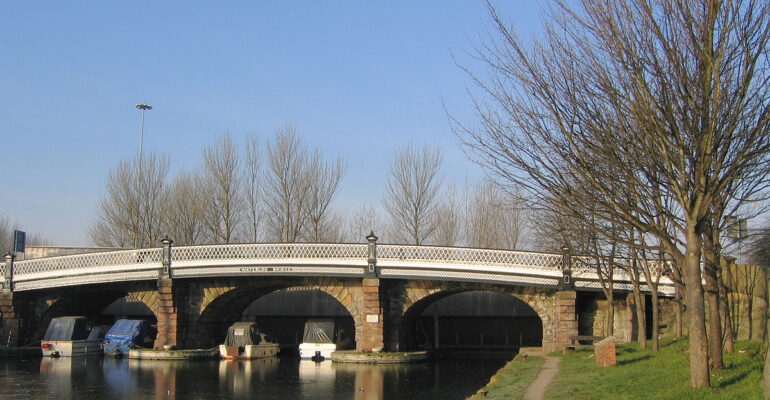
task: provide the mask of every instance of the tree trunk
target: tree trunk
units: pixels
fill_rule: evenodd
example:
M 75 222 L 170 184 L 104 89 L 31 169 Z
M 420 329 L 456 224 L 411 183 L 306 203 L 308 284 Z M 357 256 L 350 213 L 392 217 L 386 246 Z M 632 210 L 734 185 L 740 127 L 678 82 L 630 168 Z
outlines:
M 685 268 L 687 310 L 688 314 L 689 351 L 691 383 L 691 388 L 700 388 L 710 386 L 707 337 L 705 323 L 705 313 L 703 287 L 701 280 L 701 268 L 700 264 L 702 240 L 693 227 L 688 228 L 686 243 L 686 252 L 684 260 Z
M 717 278 L 719 290 L 719 298 L 720 318 L 722 322 L 723 332 L 723 350 L 729 353 L 734 353 L 734 345 L 733 332 L 729 308 L 728 305 L 727 289 L 724 282 L 721 271 L 717 273 Z
M 657 290 L 651 290 L 652 298 L 652 351 L 657 352 L 659 349 L 659 331 L 660 327 L 659 324 L 659 320 L 658 295 Z
M 766 399 L 770 398 L 770 351 L 765 347 L 765 367 L 762 373 L 762 387 L 765 391 L 765 397 Z M 765 290 L 765 301 L 767 301 L 768 307 L 770 310 L 770 281 L 767 280 L 770 275 L 765 275 L 765 282 L 767 290 Z M 770 332 L 765 331 L 765 338 L 770 337 Z M 770 328 L 770 324 L 766 324 L 766 329 Z
M 638 280 L 634 284 L 633 295 L 634 293 L 635 307 L 637 319 L 637 340 L 641 349 L 647 349 L 646 326 L 646 322 L 644 306 L 644 298 L 640 292 Z
M 676 285 L 675 302 L 676 302 L 675 315 L 675 324 L 676 322 L 675 331 L 675 338 L 683 338 L 683 321 L 684 303 L 684 299 L 682 295 L 683 289 Z
M 705 300 L 708 306 L 708 328 L 709 350 L 709 364 L 711 369 L 719 369 L 723 368 L 722 346 L 722 328 L 719 316 L 720 312 L 718 291 L 712 290 L 711 285 L 707 284 L 707 288 L 705 292 Z
M 703 236 L 703 252 L 704 264 L 703 277 L 705 281 L 705 298 L 708 309 L 708 318 L 709 360 L 711 369 L 719 369 L 723 368 L 722 338 L 722 325 L 720 319 L 719 289 L 718 284 L 719 254 L 718 243 L 713 240 L 712 235 L 715 230 L 711 225 Z
M 610 291 L 607 297 L 607 321 L 605 329 L 606 336 L 614 336 L 614 294 Z

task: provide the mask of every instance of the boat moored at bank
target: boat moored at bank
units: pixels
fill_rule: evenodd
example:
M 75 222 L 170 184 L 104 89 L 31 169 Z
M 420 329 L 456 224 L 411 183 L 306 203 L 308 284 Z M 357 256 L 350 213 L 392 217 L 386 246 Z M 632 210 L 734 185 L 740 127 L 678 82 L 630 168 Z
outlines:
M 58 357 L 69 357 L 102 354 L 102 342 L 104 333 L 101 327 L 97 326 L 89 328 L 86 318 L 82 316 L 67 316 L 52 319 L 41 342 L 41 348 L 43 356 Z
M 228 328 L 227 335 L 224 344 L 219 345 L 220 357 L 224 359 L 243 359 L 245 360 L 272 357 L 276 356 L 280 348 L 279 344 L 268 340 L 267 336 L 259 330 L 256 322 L 237 322 Z
M 152 347 L 154 330 L 148 322 L 143 320 L 120 319 L 112 326 L 104 337 L 103 350 L 106 355 L 120 357 L 128 354 L 129 350 L 133 347 Z

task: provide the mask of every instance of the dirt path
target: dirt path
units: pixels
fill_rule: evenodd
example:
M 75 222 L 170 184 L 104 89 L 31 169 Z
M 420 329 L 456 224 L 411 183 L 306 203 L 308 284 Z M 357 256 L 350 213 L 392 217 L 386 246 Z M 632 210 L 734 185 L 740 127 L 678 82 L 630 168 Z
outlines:
M 545 362 L 540 372 L 533 383 L 529 387 L 523 397 L 523 400 L 538 400 L 543 399 L 546 388 L 558 371 L 558 366 L 561 358 L 556 357 L 544 356 Z

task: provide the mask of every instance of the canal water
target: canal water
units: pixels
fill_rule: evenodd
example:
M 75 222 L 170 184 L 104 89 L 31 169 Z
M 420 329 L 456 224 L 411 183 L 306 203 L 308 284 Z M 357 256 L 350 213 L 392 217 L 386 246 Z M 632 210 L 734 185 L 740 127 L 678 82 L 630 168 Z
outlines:
M 340 364 L 329 361 L 318 363 L 291 358 L 276 358 L 248 361 L 200 361 L 196 362 L 135 360 L 94 357 L 74 358 L 0 359 L 0 399 L 29 400 L 58 399 L 98 400 L 117 399 L 352 399 L 360 400 L 381 399 L 438 399 L 443 400 L 464 399 L 486 384 L 491 376 L 505 364 L 504 359 L 450 359 L 403 365 L 378 365 Z

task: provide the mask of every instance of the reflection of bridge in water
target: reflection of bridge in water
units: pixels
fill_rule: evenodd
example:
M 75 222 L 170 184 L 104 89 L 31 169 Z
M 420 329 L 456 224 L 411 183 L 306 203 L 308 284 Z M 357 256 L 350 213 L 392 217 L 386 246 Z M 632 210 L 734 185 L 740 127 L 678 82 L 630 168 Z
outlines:
M 447 297 L 462 292 L 495 292 L 513 296 L 528 306 L 542 321 L 542 346 L 554 349 L 568 343 L 570 335 L 585 333 L 602 318 L 599 303 L 603 300 L 596 268 L 591 258 L 561 254 L 430 246 L 378 245 L 373 235 L 368 244 L 249 244 L 171 247 L 171 241 L 165 241 L 163 248 L 128 250 L 45 258 L 16 262 L 9 256 L 0 269 L 4 278 L 0 304 L 3 308 L 2 335 L 19 344 L 38 339 L 51 317 L 76 314 L 94 318 L 117 299 L 127 297 L 146 306 L 158 321 L 158 335 L 155 346 L 174 344 L 184 347 L 208 347 L 221 341 L 227 326 L 241 318 L 244 311 L 255 300 L 277 291 L 320 290 L 341 304 L 353 320 L 356 349 L 413 349 L 427 333 L 418 333 L 419 325 L 431 325 L 429 320 L 418 323 L 430 306 Z M 625 271 L 616 269 L 614 278 L 618 301 L 626 301 L 632 285 Z M 674 290 L 672 280 L 660 275 L 660 295 L 671 296 Z M 619 330 L 631 339 L 634 329 L 631 315 Z M 649 293 L 649 288 L 642 282 L 641 291 Z M 432 332 L 439 343 L 437 329 Z
M 219 361 L 179 362 L 91 357 L 74 358 L 35 358 L 22 362 L 18 360 L 0 360 L 0 367 L 4 372 L 4 385 L 0 387 L 0 398 L 34 399 L 49 398 L 53 392 L 57 398 L 69 399 L 118 398 L 142 398 L 173 399 L 204 398 L 314 399 L 341 398 L 364 400 L 390 398 L 415 398 L 431 400 L 465 398 L 478 390 L 505 363 L 504 359 L 441 360 L 414 364 L 384 365 L 343 364 L 328 362 L 318 363 L 283 357 L 248 361 Z

